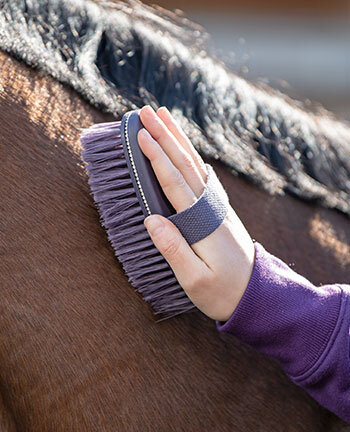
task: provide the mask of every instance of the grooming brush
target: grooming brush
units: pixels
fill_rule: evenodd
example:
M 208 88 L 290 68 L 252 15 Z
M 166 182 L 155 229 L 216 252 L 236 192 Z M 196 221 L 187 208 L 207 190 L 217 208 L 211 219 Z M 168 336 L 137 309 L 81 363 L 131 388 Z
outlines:
M 162 314 L 166 318 L 192 310 L 194 305 L 179 284 L 170 266 L 154 245 L 143 223 L 146 216 L 156 213 L 169 218 L 179 229 L 189 244 L 193 244 L 216 229 L 226 215 L 228 202 L 227 196 L 210 165 L 206 164 L 208 175 L 205 191 L 193 205 L 182 212 L 177 213 L 164 194 L 150 163 L 139 147 L 136 134 L 143 126 L 139 116 L 139 109 L 125 113 L 120 121 L 97 124 L 83 130 L 81 137 L 83 159 L 86 164 L 90 187 L 101 218 L 101 222 L 107 233 L 116 255 L 128 277 L 131 284 L 151 307 L 155 314 Z

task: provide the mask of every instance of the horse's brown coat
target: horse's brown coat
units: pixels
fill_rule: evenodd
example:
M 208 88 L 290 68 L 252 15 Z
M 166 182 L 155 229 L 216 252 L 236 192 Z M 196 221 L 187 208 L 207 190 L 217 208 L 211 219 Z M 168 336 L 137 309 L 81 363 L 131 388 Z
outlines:
M 1 291 L 0 318 L 0 431 L 201 431 L 331 431 L 348 430 L 344 423 L 321 407 L 287 378 L 277 363 L 231 337 L 217 333 L 214 322 L 199 313 L 185 315 L 157 324 L 147 306 L 133 290 L 114 256 L 93 204 L 79 153 L 79 128 L 111 118 L 96 111 L 69 89 L 31 69 L 4 54 L 0 54 L 0 108 L 1 208 L 0 269 Z M 290 197 L 271 197 L 244 181 L 229 175 L 222 165 L 215 163 L 215 168 L 228 191 L 233 205 L 254 237 L 314 282 L 345 282 L 348 275 L 347 249 L 336 246 L 350 238 L 349 220 L 341 214 L 307 204 Z M 314 222 L 330 227 L 320 241 Z

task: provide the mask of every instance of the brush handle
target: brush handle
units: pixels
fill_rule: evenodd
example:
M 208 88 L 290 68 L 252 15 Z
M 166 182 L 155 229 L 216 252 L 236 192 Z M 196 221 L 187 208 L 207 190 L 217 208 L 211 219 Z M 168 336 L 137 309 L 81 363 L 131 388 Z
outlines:
M 145 217 L 151 214 L 160 214 L 168 218 L 171 222 L 175 224 L 186 240 L 189 244 L 193 244 L 212 233 L 222 222 L 228 212 L 229 202 L 226 192 L 216 175 L 211 165 L 205 164 L 207 171 L 207 181 L 203 193 L 193 205 L 183 211 L 177 213 L 166 197 L 156 177 L 151 164 L 138 145 L 137 135 L 140 129 L 144 127 L 139 117 L 140 110 L 134 110 L 128 112 L 123 116 L 121 124 L 121 137 L 125 156 L 133 184 L 141 207 Z
M 144 127 L 140 119 L 139 114 L 140 110 L 133 110 L 124 114 L 121 123 L 121 137 L 125 156 L 131 178 L 141 207 L 145 217 L 151 214 L 160 214 L 166 217 L 174 213 L 175 210 L 165 195 L 156 177 L 151 164 L 148 159 L 143 153 L 138 143 L 137 137 L 138 131 Z

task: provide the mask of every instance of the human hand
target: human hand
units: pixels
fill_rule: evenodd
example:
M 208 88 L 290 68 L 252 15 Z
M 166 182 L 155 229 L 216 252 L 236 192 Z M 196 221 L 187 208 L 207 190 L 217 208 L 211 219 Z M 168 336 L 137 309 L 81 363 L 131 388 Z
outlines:
M 190 246 L 173 223 L 165 217 L 158 215 L 148 216 L 144 222 L 152 241 L 171 267 L 179 283 L 193 303 L 204 313 L 211 318 L 220 321 L 226 321 L 232 314 L 239 302 L 248 284 L 254 264 L 254 245 L 248 233 L 233 209 L 229 207 L 228 213 L 220 226 L 208 236 Z M 150 161 L 156 176 L 166 196 L 177 212 L 184 210 L 193 204 L 202 193 L 206 182 L 206 169 L 203 161 L 188 138 L 169 112 L 166 107 L 161 107 L 156 112 L 147 104 L 140 111 L 140 117 L 144 127 L 138 133 L 138 140 L 141 150 Z

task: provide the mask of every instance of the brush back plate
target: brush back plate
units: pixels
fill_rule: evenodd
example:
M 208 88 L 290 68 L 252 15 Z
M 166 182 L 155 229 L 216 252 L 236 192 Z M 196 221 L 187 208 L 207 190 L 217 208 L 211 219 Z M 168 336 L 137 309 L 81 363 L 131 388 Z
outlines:
M 153 213 L 162 215 L 166 217 L 176 213 L 176 211 L 166 197 L 154 173 L 153 169 L 149 160 L 143 153 L 138 144 L 137 135 L 140 129 L 144 127 L 140 119 L 139 114 L 140 110 L 126 112 L 123 117 L 121 123 L 121 135 L 125 156 L 135 190 L 145 217 Z

